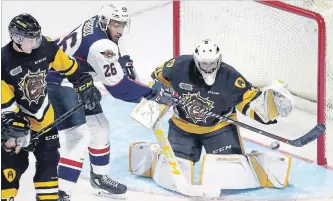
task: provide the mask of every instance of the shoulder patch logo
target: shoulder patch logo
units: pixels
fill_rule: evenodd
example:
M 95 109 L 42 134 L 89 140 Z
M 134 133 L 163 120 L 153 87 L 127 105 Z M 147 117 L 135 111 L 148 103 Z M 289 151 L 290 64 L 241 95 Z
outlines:
M 235 82 L 235 86 L 239 88 L 245 88 L 246 86 L 246 84 L 243 78 L 242 77 L 238 77 Z
M 10 75 L 13 76 L 14 76 L 22 72 L 22 68 L 23 67 L 19 66 L 15 68 L 10 71 Z
M 174 65 L 175 59 L 170 60 L 167 64 L 166 67 L 172 67 Z
M 16 172 L 15 170 L 11 168 L 6 168 L 8 169 L 4 169 L 3 172 L 4 175 L 8 182 L 12 182 L 16 177 Z
M 115 56 L 117 55 L 111 50 L 105 50 L 104 52 L 100 52 L 105 58 L 110 59 L 114 57 Z
M 185 83 L 182 83 L 182 81 L 179 85 L 180 88 L 185 90 L 192 91 L 193 89 L 193 85 Z

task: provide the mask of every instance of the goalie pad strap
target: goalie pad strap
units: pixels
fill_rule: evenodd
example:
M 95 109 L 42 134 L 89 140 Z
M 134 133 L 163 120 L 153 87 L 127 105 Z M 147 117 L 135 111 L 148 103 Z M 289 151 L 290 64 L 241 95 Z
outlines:
M 203 159 L 200 180 L 200 184 L 211 184 L 219 187 L 222 189 L 244 189 L 264 187 L 277 188 L 285 188 L 288 184 L 291 162 L 291 158 L 289 157 L 277 155 L 271 155 L 258 152 L 254 152 L 246 155 L 230 154 L 232 155 L 218 155 L 206 154 Z
M 139 176 L 147 177 L 151 177 L 157 184 L 164 188 L 178 192 L 177 186 L 174 181 L 170 171 L 170 167 L 167 161 L 161 151 L 158 145 L 154 143 L 139 142 L 135 142 L 130 145 L 129 152 L 129 169 L 132 174 Z M 187 182 L 190 184 L 194 182 L 194 169 L 193 162 L 188 160 L 177 157 L 178 162 Z

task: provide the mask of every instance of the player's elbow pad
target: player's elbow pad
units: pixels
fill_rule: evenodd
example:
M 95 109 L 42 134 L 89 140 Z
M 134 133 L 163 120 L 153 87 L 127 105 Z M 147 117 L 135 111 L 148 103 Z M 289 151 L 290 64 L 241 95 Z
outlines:
M 125 75 L 124 78 L 119 82 L 115 85 L 112 86 L 108 85 L 104 85 L 109 92 L 113 97 L 127 102 L 131 102 L 136 103 L 140 102 L 141 98 L 146 96 L 150 94 L 151 93 L 151 89 L 150 88 L 135 81 L 128 79 Z

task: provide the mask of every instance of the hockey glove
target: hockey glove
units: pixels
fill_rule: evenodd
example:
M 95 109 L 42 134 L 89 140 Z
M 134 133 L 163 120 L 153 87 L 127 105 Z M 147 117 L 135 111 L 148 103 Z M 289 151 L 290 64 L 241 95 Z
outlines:
M 275 120 L 281 117 L 287 117 L 293 110 L 295 106 L 295 102 L 293 96 L 289 91 L 286 84 L 281 81 L 273 81 L 271 85 L 264 87 L 261 94 L 254 100 L 250 104 L 250 106 L 255 112 L 265 123 L 270 121 Z
M 95 105 L 99 103 L 101 99 L 101 94 L 99 90 L 94 86 L 92 76 L 88 74 L 85 74 L 79 79 L 73 82 L 73 86 L 78 95 L 79 101 L 84 103 L 86 108 L 90 110 L 92 110 L 95 106 Z
M 120 57 L 118 61 L 120 64 L 124 72 L 124 73 L 128 78 L 138 81 L 138 77 L 136 72 L 133 66 L 133 61 L 130 57 L 129 55 L 125 55 L 125 56 Z
M 170 106 L 175 105 L 174 101 L 173 103 L 173 98 L 177 96 L 177 93 L 172 90 L 172 89 L 167 87 L 160 82 L 158 81 L 156 81 L 153 85 L 151 89 L 153 91 L 145 98 L 148 100 L 152 100 L 160 104 L 164 104 Z
M 6 112 L 1 115 L 1 122 L 2 126 L 1 131 L 1 140 L 3 148 L 8 152 L 15 153 L 19 153 L 22 147 L 26 147 L 29 145 L 31 137 L 30 130 L 30 123 L 28 119 L 23 115 L 20 113 L 10 112 Z

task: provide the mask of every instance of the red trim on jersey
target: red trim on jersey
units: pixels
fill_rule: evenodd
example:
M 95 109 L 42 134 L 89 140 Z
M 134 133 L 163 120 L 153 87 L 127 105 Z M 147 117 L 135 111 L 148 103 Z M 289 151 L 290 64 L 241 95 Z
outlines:
M 102 149 L 95 149 L 88 147 L 89 152 L 92 154 L 102 154 L 106 153 L 110 151 L 110 147 L 109 147 Z
M 64 158 L 60 158 L 59 164 L 60 163 L 62 163 L 63 164 L 72 166 L 76 167 L 81 168 L 83 167 L 83 163 L 79 162 Z

